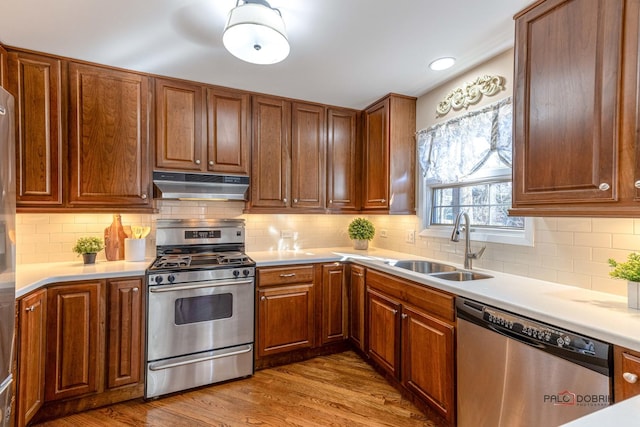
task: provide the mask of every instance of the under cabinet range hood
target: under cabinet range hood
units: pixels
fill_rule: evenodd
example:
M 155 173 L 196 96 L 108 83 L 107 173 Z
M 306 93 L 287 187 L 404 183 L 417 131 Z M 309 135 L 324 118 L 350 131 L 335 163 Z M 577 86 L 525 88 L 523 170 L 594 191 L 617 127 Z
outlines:
M 153 171 L 153 181 L 155 189 L 154 193 L 154 197 L 159 199 L 206 200 L 231 200 L 246 201 L 249 184 L 249 176 L 191 173 Z

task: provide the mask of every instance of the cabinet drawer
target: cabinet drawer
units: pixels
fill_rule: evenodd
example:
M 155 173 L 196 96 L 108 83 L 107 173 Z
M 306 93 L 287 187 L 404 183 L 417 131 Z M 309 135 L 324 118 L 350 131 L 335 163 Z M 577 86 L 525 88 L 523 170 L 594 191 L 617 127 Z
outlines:
M 292 266 L 269 268 L 258 268 L 258 286 L 280 285 L 284 284 L 313 282 L 314 274 L 313 266 L 309 265 L 302 266 Z

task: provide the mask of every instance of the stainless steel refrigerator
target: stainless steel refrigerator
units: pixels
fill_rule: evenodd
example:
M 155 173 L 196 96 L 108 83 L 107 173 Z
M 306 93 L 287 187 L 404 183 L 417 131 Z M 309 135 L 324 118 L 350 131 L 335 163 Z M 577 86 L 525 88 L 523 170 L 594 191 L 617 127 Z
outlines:
M 15 344 L 14 333 L 15 305 L 15 162 L 14 149 L 15 145 L 14 132 L 14 99 L 7 91 L 0 87 L 0 427 L 7 427 L 12 425 L 11 405 L 13 394 L 13 381 L 11 369 Z

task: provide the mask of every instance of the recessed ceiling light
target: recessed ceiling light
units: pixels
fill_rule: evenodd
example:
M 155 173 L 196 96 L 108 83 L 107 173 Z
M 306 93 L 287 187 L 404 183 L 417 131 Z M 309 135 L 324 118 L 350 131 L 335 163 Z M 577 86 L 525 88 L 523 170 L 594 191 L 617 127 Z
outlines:
M 435 71 L 438 71 L 447 69 L 451 67 L 455 64 L 455 58 L 451 57 L 444 57 L 435 60 L 429 64 L 429 68 Z

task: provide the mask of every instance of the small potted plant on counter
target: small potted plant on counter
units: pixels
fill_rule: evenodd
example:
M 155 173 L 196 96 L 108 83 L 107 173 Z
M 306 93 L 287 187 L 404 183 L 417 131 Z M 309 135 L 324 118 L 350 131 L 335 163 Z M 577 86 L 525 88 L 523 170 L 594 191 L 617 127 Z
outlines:
M 91 264 L 95 263 L 96 255 L 104 248 L 104 244 L 102 239 L 97 237 L 80 237 L 76 242 L 75 246 L 73 247 L 73 251 L 78 254 L 83 256 L 84 264 Z
M 628 308 L 640 309 L 640 254 L 636 253 L 630 253 L 626 262 L 621 262 L 619 263 L 612 259 L 608 260 L 609 265 L 615 269 L 609 273 L 611 277 L 627 280 Z
M 349 236 L 353 241 L 355 250 L 356 249 L 364 250 L 368 249 L 368 242 L 373 239 L 375 233 L 375 229 L 372 223 L 368 220 L 364 218 L 356 218 L 349 224 L 348 231 Z

